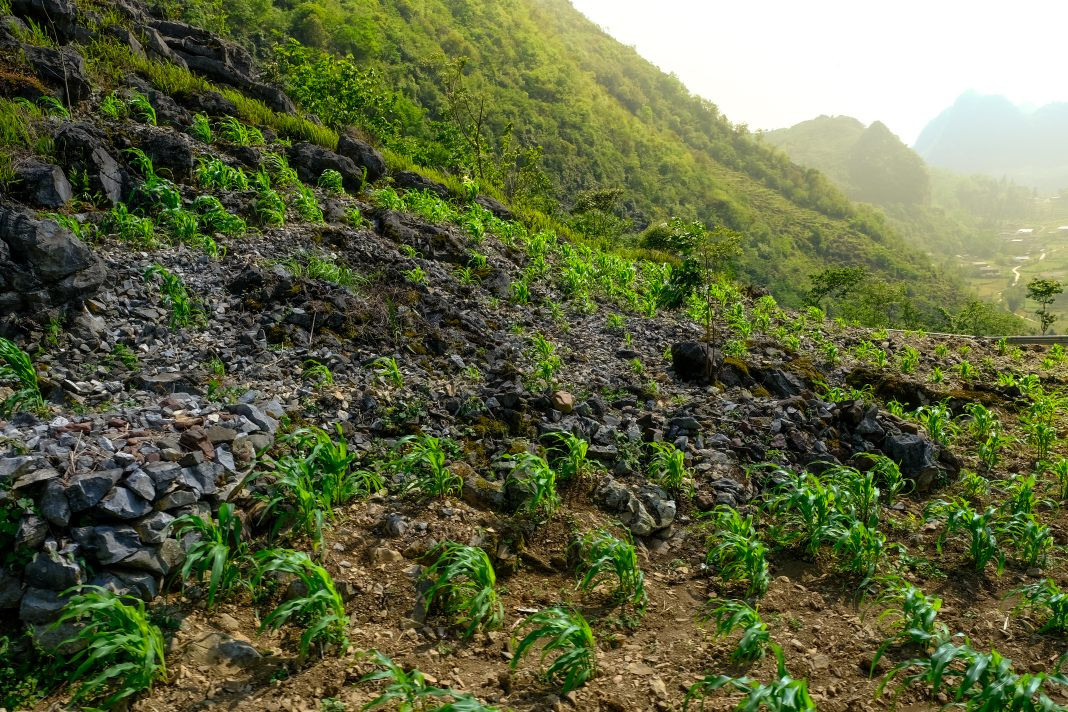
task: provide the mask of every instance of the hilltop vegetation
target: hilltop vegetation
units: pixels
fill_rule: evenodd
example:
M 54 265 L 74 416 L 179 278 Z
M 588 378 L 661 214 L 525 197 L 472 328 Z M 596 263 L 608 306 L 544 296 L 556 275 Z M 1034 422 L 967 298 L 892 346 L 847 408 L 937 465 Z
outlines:
M 711 102 L 692 96 L 684 86 L 599 30 L 563 0 L 498 0 L 476 3 L 313 0 L 293 7 L 249 2 L 164 4 L 170 15 L 203 23 L 253 44 L 274 65 L 275 75 L 293 97 L 332 125 L 357 124 L 387 148 L 394 165 L 415 164 L 474 177 L 486 189 L 495 189 L 525 209 L 538 211 L 616 245 L 633 246 L 641 229 L 674 216 L 738 230 L 745 235 L 739 273 L 755 284 L 766 285 L 784 304 L 801 305 L 809 275 L 835 264 L 868 266 L 873 276 L 871 287 L 846 305 L 845 316 L 871 324 L 946 326 L 940 307 L 958 311 L 970 298 L 958 279 L 906 244 L 878 213 L 850 201 L 818 172 L 800 167 L 729 122 Z M 581 218 L 585 192 L 621 189 L 618 199 L 605 207 L 613 221 Z

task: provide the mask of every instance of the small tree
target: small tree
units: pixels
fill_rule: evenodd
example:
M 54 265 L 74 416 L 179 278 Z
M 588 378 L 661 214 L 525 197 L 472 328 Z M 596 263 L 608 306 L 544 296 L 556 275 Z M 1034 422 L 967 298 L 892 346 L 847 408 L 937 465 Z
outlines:
M 1041 306 L 1034 312 L 1039 318 L 1042 335 L 1045 335 L 1050 326 L 1054 323 L 1056 317 L 1049 312 L 1049 307 L 1064 290 L 1064 286 L 1059 281 L 1035 277 L 1027 284 L 1027 298 L 1033 300 Z
M 834 268 L 828 268 L 809 276 L 811 286 L 806 296 L 806 304 L 823 309 L 822 302 L 827 297 L 839 298 L 855 290 L 868 275 L 867 270 L 863 267 L 838 267 Z
M 705 341 L 706 349 L 711 359 L 711 363 L 715 363 L 715 344 L 717 337 L 717 320 L 719 316 L 717 304 L 713 294 L 713 283 L 717 276 L 726 272 L 734 260 L 740 255 L 742 234 L 721 225 L 707 232 L 697 249 L 698 254 L 704 266 L 705 276 L 703 282 Z

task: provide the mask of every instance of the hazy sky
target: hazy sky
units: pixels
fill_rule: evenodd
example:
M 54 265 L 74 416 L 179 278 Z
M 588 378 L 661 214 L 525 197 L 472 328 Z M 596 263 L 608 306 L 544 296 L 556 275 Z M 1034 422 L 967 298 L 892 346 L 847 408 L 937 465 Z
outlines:
M 571 0 L 577 8 L 623 43 L 630 45 L 663 70 L 675 73 L 693 92 L 713 101 L 731 121 L 747 123 L 752 130 L 784 127 L 823 114 L 853 116 L 867 123 L 879 119 L 910 145 L 926 123 L 966 90 L 1002 94 L 1019 103 L 1040 104 L 1068 99 L 1068 5 L 1059 0 L 1016 0 L 1012 2 L 981 0 L 806 0 Z

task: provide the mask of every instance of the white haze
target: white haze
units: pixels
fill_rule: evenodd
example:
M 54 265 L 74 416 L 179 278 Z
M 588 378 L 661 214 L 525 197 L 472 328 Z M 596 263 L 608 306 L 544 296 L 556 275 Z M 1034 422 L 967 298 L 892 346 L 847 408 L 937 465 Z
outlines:
M 910 145 L 926 123 L 966 90 L 1003 95 L 1016 102 L 1039 105 L 1068 99 L 1065 72 L 1068 61 L 1068 5 L 1058 0 L 1022 0 L 1010 3 L 981 0 L 901 0 L 893 2 L 854 0 L 712 0 L 705 2 L 679 0 L 571 0 L 581 12 L 662 69 L 676 74 L 691 91 L 715 102 L 730 121 L 747 124 L 753 130 L 785 127 L 821 114 L 853 116 L 867 123 L 879 119 Z

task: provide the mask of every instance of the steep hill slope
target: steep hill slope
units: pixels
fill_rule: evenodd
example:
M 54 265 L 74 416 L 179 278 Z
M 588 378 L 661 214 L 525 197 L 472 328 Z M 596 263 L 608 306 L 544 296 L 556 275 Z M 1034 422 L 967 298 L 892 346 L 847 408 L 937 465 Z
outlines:
M 917 139 L 914 149 L 931 164 L 962 173 L 980 173 L 996 178 L 1006 177 L 1018 183 L 1051 194 L 1068 187 L 1068 103 L 1053 103 L 1028 112 L 1001 96 L 986 96 L 970 92 L 962 95 L 953 105 L 931 120 Z
M 883 708 L 879 678 L 898 664 L 917 669 L 937 649 L 988 673 L 990 685 L 964 687 L 973 705 L 1000 708 L 992 693 L 1020 688 L 1045 710 L 1068 702 L 1062 677 L 1043 678 L 1063 653 L 1063 622 L 1044 608 L 1062 599 L 1068 524 L 1050 502 L 1068 500 L 1064 349 L 1024 351 L 990 341 L 854 328 L 781 306 L 717 275 L 627 258 L 518 219 L 488 195 L 388 166 L 373 146 L 302 115 L 239 46 L 197 27 L 156 18 L 137 5 L 107 3 L 108 15 L 58 0 L 0 1 L 0 153 L 5 188 L 0 200 L 0 704 L 7 709 L 209 710 L 327 712 L 365 709 L 490 712 L 671 710 L 702 694 L 714 709 L 734 708 L 743 693 L 783 695 L 830 712 Z M 946 697 L 917 677 L 892 702 L 927 709 Z M 545 657 L 524 635 L 557 634 Z M 1034 584 L 1022 613 L 1009 613 L 1023 584 Z M 943 678 L 961 685 L 957 663 Z
M 390 0 L 314 0 L 290 9 L 251 3 L 181 3 L 169 8 L 176 18 L 204 19 L 257 46 L 264 58 L 277 60 L 277 76 L 293 96 L 328 120 L 359 124 L 396 154 L 424 165 L 473 174 L 484 183 L 495 182 L 473 154 L 470 141 L 477 116 L 483 116 L 480 150 L 506 192 L 566 219 L 584 189 L 624 188 L 620 211 L 637 230 L 675 215 L 742 230 L 747 248 L 740 263 L 746 278 L 769 288 L 785 303 L 798 304 L 809 274 L 836 263 L 868 265 L 877 277 L 899 288 L 928 326 L 939 326 L 939 307 L 957 308 L 968 298 L 961 284 L 905 243 L 871 211 L 853 204 L 816 171 L 802 169 L 731 124 L 711 103 L 690 95 L 683 85 L 601 31 L 562 0 L 494 0 L 490 2 L 394 2 Z M 542 147 L 541 164 L 558 207 L 514 189 L 505 176 L 516 164 L 503 144 Z M 292 35 L 307 45 L 353 56 L 353 62 L 340 64 L 289 46 L 280 57 L 268 39 L 270 30 Z M 887 299 L 873 297 L 863 320 L 899 318 L 880 312 Z M 467 58 L 459 74 L 455 61 Z M 884 296 L 894 289 L 875 289 Z

